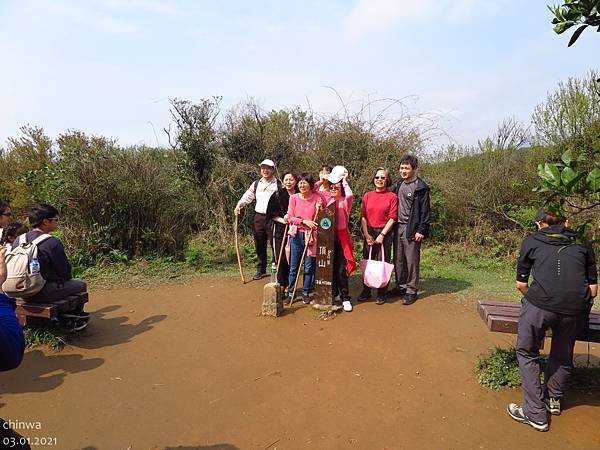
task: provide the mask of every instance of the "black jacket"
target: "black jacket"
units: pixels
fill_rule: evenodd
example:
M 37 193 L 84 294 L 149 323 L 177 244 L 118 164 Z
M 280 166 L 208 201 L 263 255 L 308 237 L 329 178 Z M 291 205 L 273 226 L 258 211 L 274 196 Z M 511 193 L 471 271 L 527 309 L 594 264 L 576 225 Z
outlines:
M 415 190 L 414 198 L 409 217 L 406 234 L 407 239 L 414 239 L 415 233 L 419 232 L 421 234 L 427 237 L 429 235 L 431 215 L 430 202 L 430 188 L 422 179 L 418 178 L 415 182 L 417 183 Z M 397 183 L 393 190 L 398 195 L 403 180 L 401 178 Z
M 287 213 L 290 196 L 286 189 L 280 184 L 278 184 L 278 189 L 276 193 L 272 194 L 269 200 L 266 213 L 268 220 L 272 222 L 268 226 L 274 226 L 274 237 L 277 239 L 282 239 L 285 228 L 285 225 L 272 221 L 274 217 L 278 216 L 283 218 Z
M 540 230 L 525 239 L 522 244 L 517 267 L 517 281 L 527 283 L 531 273 L 533 280 L 525 297 L 530 302 L 540 308 L 551 312 L 568 315 L 575 315 L 589 310 L 592 300 L 589 289 L 589 284 L 597 284 L 597 274 L 595 254 L 591 246 L 577 244 L 575 241 L 576 233 L 562 225 L 554 225 Z
M 70 280 L 72 277 L 72 269 L 64 249 L 62 242 L 57 238 L 53 236 L 42 242 L 38 247 L 38 257 L 40 265 L 40 270 L 43 278 L 47 281 L 53 281 L 58 282 Z M 30 231 L 25 235 L 27 243 L 32 241 L 42 234 L 40 231 Z

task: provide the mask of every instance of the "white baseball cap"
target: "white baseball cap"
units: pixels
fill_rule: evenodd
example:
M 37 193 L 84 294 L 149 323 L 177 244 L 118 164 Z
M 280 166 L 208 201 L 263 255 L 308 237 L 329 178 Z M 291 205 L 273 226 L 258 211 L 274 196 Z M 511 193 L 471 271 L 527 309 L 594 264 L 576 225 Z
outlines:
M 259 166 L 266 165 L 274 168 L 275 167 L 275 163 L 272 160 L 268 159 L 264 159 L 259 165 Z
M 335 166 L 332 170 L 327 179 L 329 182 L 334 184 L 340 182 L 348 173 L 347 169 L 345 167 L 341 166 Z

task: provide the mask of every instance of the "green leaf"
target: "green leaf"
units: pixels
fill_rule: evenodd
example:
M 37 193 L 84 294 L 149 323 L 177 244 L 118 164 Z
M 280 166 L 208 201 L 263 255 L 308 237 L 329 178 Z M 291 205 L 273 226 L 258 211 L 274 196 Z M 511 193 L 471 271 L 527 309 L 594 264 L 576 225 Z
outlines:
M 544 174 L 543 179 L 552 185 L 558 187 L 561 183 L 561 178 L 559 169 L 557 168 L 555 164 L 545 163 L 544 168 Z
M 567 167 L 562 171 L 561 175 L 561 179 L 563 184 L 567 187 L 569 187 L 576 182 L 578 178 L 581 178 L 581 174 L 580 174 L 569 167 Z
M 594 168 L 588 175 L 586 180 L 591 191 L 595 193 L 599 191 L 600 189 L 600 168 Z
M 573 160 L 573 158 L 571 150 L 566 150 L 561 156 L 561 160 L 563 161 L 565 165 L 569 166 L 570 164 Z
M 586 23 L 585 25 L 581 25 L 573 34 L 569 42 L 568 47 L 569 47 L 574 44 L 584 30 L 588 26 Z
M 557 24 L 553 27 L 555 33 L 560 34 L 567 30 L 574 25 L 574 21 L 564 21 L 566 22 L 561 22 Z

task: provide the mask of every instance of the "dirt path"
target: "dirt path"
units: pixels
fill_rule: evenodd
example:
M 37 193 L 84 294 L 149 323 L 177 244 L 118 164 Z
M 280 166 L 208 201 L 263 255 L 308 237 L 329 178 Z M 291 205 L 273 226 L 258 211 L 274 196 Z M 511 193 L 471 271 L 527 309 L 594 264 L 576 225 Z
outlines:
M 492 392 L 479 388 L 472 371 L 478 355 L 496 344 L 507 346 L 514 342 L 513 336 L 488 332 L 476 313 L 474 302 L 447 295 L 432 295 L 407 308 L 398 302 L 377 306 L 373 303 L 361 304 L 352 312 L 327 321 L 318 320 L 314 311 L 300 304 L 278 319 L 257 317 L 262 298 L 262 283 L 255 282 L 243 287 L 238 281 L 206 278 L 187 286 L 163 286 L 150 291 L 126 289 L 93 293 L 90 309 L 94 320 L 81 338 L 59 354 L 37 349 L 28 352 L 20 369 L 0 375 L 0 415 L 7 420 L 40 422 L 41 430 L 20 430 L 29 437 L 56 437 L 58 449 L 320 449 L 535 449 L 552 448 L 591 449 L 600 447 L 600 392 L 571 392 L 563 414 L 552 422 L 550 433 L 540 433 L 509 419 L 503 409 L 509 401 L 522 401 L 521 390 Z M 598 361 L 600 345 L 592 348 L 593 360 Z M 588 347 L 578 344 L 577 353 L 585 353 Z

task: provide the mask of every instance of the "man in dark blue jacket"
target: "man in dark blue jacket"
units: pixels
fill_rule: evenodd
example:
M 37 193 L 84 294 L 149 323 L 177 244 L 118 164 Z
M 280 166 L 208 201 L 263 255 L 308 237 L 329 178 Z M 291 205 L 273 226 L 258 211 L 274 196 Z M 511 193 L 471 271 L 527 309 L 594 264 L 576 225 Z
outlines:
M 404 296 L 403 305 L 411 305 L 417 300 L 419 280 L 420 260 L 420 250 L 422 241 L 428 236 L 430 225 L 430 188 L 422 179 L 417 176 L 418 160 L 414 155 L 407 154 L 400 159 L 399 172 L 401 177 L 395 188 L 395 192 L 398 197 L 398 216 L 395 229 L 394 246 L 394 256 L 396 287 L 388 292 L 387 297 Z
M 517 354 L 525 400 L 523 408 L 513 403 L 508 405 L 507 412 L 516 421 L 527 424 L 539 431 L 549 430 L 547 413 L 559 415 L 561 411 L 560 402 L 573 366 L 573 352 L 576 339 L 586 325 L 593 300 L 597 293 L 597 274 L 595 254 L 591 246 L 577 243 L 575 233 L 565 226 L 565 220 L 546 210 L 540 210 L 536 218 L 538 231 L 523 241 L 518 261 L 516 287 L 524 295 L 518 327 Z M 548 328 L 552 328 L 552 342 L 542 387 L 540 380 L 539 348 Z M 532 285 L 528 284 L 530 274 L 533 278 Z

